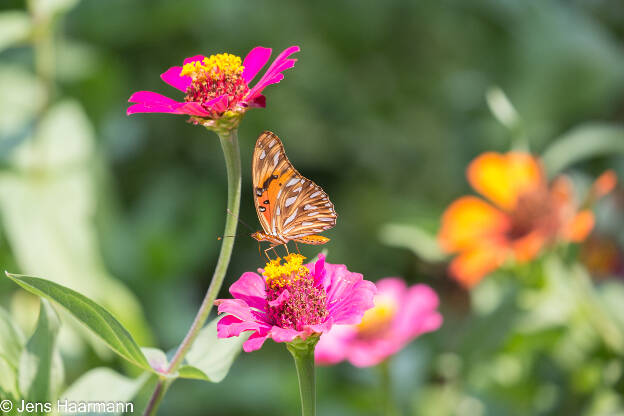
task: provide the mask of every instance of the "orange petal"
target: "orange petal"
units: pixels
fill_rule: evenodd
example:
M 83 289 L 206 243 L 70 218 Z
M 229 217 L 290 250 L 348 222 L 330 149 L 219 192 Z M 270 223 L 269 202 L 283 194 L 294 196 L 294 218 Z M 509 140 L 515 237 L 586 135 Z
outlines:
M 597 178 L 592 187 L 592 198 L 598 199 L 603 197 L 612 191 L 615 187 L 617 183 L 617 178 L 616 173 L 612 170 L 607 170 Z
M 519 195 L 528 192 L 534 191 L 544 186 L 545 182 L 541 167 L 537 159 L 527 153 L 513 152 L 503 154 L 488 152 L 477 157 L 468 167 L 467 176 L 470 183 L 474 189 L 504 209 L 509 210 L 514 208 Z
M 451 262 L 449 268 L 449 273 L 464 286 L 468 288 L 472 287 L 478 283 L 482 278 L 502 265 L 505 260 L 507 253 L 505 246 L 494 244 L 486 244 L 462 253 Z
M 550 189 L 550 194 L 557 206 L 566 206 L 572 204 L 574 199 L 574 192 L 573 185 L 570 179 L 566 176 L 558 176 L 552 183 Z
M 517 262 L 526 262 L 535 258 L 539 253 L 546 242 L 546 238 L 541 232 L 533 231 L 525 236 L 514 241 L 513 244 L 514 257 Z
M 583 210 L 576 214 L 563 228 L 562 237 L 566 240 L 573 242 L 582 242 L 589 234 L 593 228 L 595 223 L 594 214 L 589 210 Z
M 442 217 L 442 222 L 440 231 L 438 235 L 438 239 L 441 246 L 446 252 L 454 252 L 466 249 L 496 237 L 507 230 L 509 226 L 509 221 L 506 215 L 491 205 L 477 197 L 469 196 L 465 196 L 454 201 L 445 211 Z

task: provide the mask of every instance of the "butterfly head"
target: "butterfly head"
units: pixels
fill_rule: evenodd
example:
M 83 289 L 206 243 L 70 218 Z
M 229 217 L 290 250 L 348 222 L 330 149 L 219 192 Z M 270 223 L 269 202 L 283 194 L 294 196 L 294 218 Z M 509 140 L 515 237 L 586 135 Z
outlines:
M 268 240 L 266 235 L 260 232 L 255 232 L 251 234 L 251 237 L 258 241 L 266 241 Z

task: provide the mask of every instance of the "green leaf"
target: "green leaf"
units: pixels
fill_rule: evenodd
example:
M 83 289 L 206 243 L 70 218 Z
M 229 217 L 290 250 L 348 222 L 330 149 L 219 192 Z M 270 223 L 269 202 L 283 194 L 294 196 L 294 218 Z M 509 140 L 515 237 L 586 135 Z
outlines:
M 0 375 L 2 375 L 0 378 L 0 400 L 9 398 L 16 399 L 20 397 L 19 390 L 17 384 L 17 371 L 15 367 L 15 362 L 10 362 L 4 358 L 5 357 L 0 356 Z
M 144 348 L 140 348 L 146 358 L 151 368 L 153 368 L 156 372 L 161 373 L 166 373 L 168 366 L 168 361 L 167 356 L 165 352 L 159 349 L 155 348 Z
M 136 379 L 132 379 L 124 376 L 108 368 L 96 368 L 84 374 L 69 387 L 60 396 L 61 401 L 67 400 L 73 402 L 130 402 L 137 394 L 150 377 L 150 373 L 144 373 Z
M 75 6 L 79 0 L 32 0 L 30 4 L 34 11 L 36 15 L 40 15 L 49 18 L 56 16 L 54 15 L 65 13 Z
M 133 403 L 132 408 L 128 407 L 129 412 L 126 414 L 133 414 L 138 415 L 142 414 L 156 385 L 158 378 L 155 374 L 145 373 L 134 379 L 128 378 L 110 369 L 101 367 L 91 370 L 82 376 L 77 380 L 60 395 L 60 401 L 79 402 L 112 402 Z M 106 413 L 109 415 L 117 415 L 121 413 Z M 93 413 L 94 416 L 98 414 Z
M 499 122 L 511 130 L 516 129 L 520 121 L 518 114 L 516 110 L 503 90 L 498 87 L 492 86 L 486 92 L 486 101 L 490 110 Z
M 554 141 L 543 154 L 542 158 L 548 173 L 549 177 L 553 177 L 571 165 L 583 160 L 598 156 L 611 155 L 618 153 L 624 155 L 624 127 L 605 123 L 591 123 L 576 128 Z
M 130 362 L 146 370 L 153 371 L 143 354 L 131 335 L 116 318 L 103 308 L 88 298 L 73 290 L 44 279 L 29 276 L 17 275 L 6 273 L 9 278 L 26 290 L 36 295 L 56 302 L 65 308 L 77 319 L 90 329 L 116 353 Z
M 35 331 L 27 343 L 20 357 L 19 364 L 19 374 L 18 381 L 20 390 L 24 398 L 32 402 L 45 402 L 55 398 L 63 379 L 63 366 L 56 345 L 56 340 L 60 326 L 58 315 L 47 300 L 41 298 L 39 317 Z
M 447 257 L 441 250 L 438 244 L 435 236 L 419 227 L 411 225 L 388 224 L 382 227 L 380 234 L 380 238 L 383 243 L 392 246 L 405 248 L 410 250 L 416 255 L 426 261 L 431 262 L 438 262 L 443 261 Z
M 78 291 L 111 312 L 133 335 L 136 341 L 145 345 L 151 345 L 151 335 L 140 304 L 134 294 L 120 281 L 109 273 L 102 260 L 101 249 L 93 216 L 101 201 L 97 178 L 102 174 L 98 156 L 94 129 L 80 103 L 72 100 L 61 100 L 43 112 L 34 105 L 46 100 L 36 94 L 37 78 L 29 78 L 23 68 L 4 69 L 0 67 L 0 124 L 11 133 L 21 132 L 24 124 L 37 117 L 37 124 L 24 141 L 8 146 L 13 139 L 3 140 L 0 133 L 0 158 L 3 150 L 11 151 L 8 160 L 15 169 L 0 171 L 0 215 L 2 219 L 3 230 L 21 273 L 32 276 L 44 276 L 49 280 Z M 63 317 L 64 311 L 60 311 L 62 319 L 74 334 L 79 333 L 81 337 L 63 337 L 59 339 L 62 349 L 80 349 L 84 340 L 88 341 L 101 358 L 107 359 L 109 352 L 105 345 L 93 336 L 85 335 L 84 328 Z
M 178 369 L 179 377 L 184 378 L 204 380 L 217 383 L 223 380 L 229 371 L 236 357 L 240 352 L 242 348 L 242 344 L 247 340 L 249 333 L 244 333 L 238 337 L 226 338 L 217 338 L 217 323 L 220 318 L 216 318 L 201 330 L 196 340 L 186 356 L 185 363 Z
M 25 338 L 21 331 L 14 322 L 8 312 L 1 308 L 0 309 L 0 357 L 2 357 L 10 364 L 17 363 L 25 343 Z
M 31 29 L 30 19 L 27 13 L 22 11 L 8 11 L 0 14 L 0 51 L 17 43 L 26 39 Z

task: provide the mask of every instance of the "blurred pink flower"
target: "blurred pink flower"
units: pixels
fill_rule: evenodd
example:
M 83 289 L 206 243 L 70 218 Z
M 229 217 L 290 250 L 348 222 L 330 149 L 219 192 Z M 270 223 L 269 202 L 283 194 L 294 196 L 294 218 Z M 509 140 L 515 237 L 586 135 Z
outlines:
M 330 264 L 325 262 L 325 258 L 321 253 L 315 264 L 303 265 L 304 256 L 292 254 L 285 258 L 286 262 L 283 266 L 279 258 L 268 263 L 261 275 L 251 272 L 244 273 L 229 289 L 234 299 L 221 299 L 216 301 L 219 313 L 227 313 L 217 324 L 218 337 L 223 338 L 237 336 L 246 331 L 253 332 L 243 346 L 244 351 L 249 352 L 259 349 L 268 337 L 277 342 L 291 342 L 298 337 L 304 340 L 311 335 L 326 333 L 336 324 L 358 324 L 366 310 L 373 307 L 373 299 L 376 289 L 373 283 L 363 279 L 361 274 L 348 271 L 345 265 Z
M 436 330 L 442 325 L 442 316 L 435 310 L 438 306 L 438 295 L 429 287 L 422 284 L 415 285 L 408 288 L 401 278 L 384 278 L 376 283 L 378 291 L 374 299 L 375 307 L 367 311 L 360 325 L 338 325 L 333 327 L 331 331 L 322 336 L 316 347 L 315 356 L 317 364 L 333 364 L 346 360 L 359 367 L 375 366 L 400 350 L 420 334 Z
M 234 116 L 243 114 L 248 107 L 265 107 L 266 98 L 261 93 L 266 86 L 280 82 L 284 76 L 281 72 L 294 66 L 296 59 L 288 58 L 301 49 L 297 46 L 291 46 L 282 52 L 269 67 L 265 73 L 255 85 L 251 86 L 251 82 L 268 61 L 272 52 L 271 48 L 256 47 L 249 52 L 242 62 L 239 57 L 229 54 L 220 54 L 207 57 L 199 55 L 185 59 L 182 66 L 171 67 L 161 75 L 161 80 L 185 93 L 184 101 L 180 102 L 151 91 L 138 91 L 129 98 L 129 103 L 135 103 L 126 110 L 128 115 L 136 113 L 161 113 L 184 114 L 202 119 L 216 119 L 221 117 L 228 111 Z

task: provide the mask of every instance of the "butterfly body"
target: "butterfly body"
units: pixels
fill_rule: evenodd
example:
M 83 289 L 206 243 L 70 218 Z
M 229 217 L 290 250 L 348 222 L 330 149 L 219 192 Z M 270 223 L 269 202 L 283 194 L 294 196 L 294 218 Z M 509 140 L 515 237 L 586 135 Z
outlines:
M 258 241 L 268 241 L 272 247 L 285 244 L 292 241 L 316 245 L 326 243 L 330 239 L 316 234 L 335 226 L 337 215 L 327 194 L 316 184 L 299 173 L 285 155 L 283 144 L 273 132 L 265 131 L 258 138 L 254 151 L 252 169 L 253 173 L 254 201 L 259 220 L 263 228 L 262 232 L 253 233 L 252 237 Z

